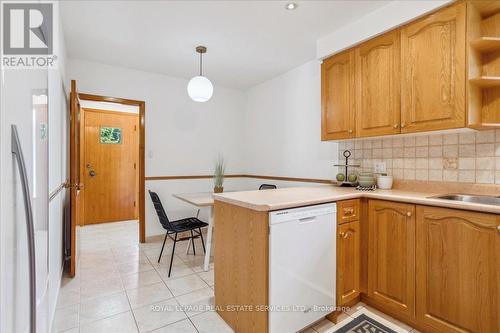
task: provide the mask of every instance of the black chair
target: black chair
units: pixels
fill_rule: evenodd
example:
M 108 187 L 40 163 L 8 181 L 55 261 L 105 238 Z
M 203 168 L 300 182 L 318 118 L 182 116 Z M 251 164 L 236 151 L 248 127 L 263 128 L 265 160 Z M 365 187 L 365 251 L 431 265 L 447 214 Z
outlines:
M 208 226 L 208 224 L 195 217 L 191 217 L 174 221 L 170 221 L 167 216 L 157 193 L 149 190 L 150 195 L 159 219 L 159 221 L 164 229 L 167 230 L 158 260 L 159 264 L 161 259 L 167 237 L 168 237 L 174 241 L 170 262 L 168 277 L 170 277 L 176 244 L 178 241 L 187 240 L 191 241 L 193 245 L 193 253 L 196 254 L 195 250 L 194 239 L 199 236 L 201 239 L 204 252 L 205 252 L 205 246 L 201 228 Z M 178 238 L 178 233 L 186 232 L 190 230 L 191 237 Z M 175 234 L 174 238 L 172 238 L 171 234 Z
M 272 184 L 261 184 L 259 188 L 259 190 L 275 189 L 277 189 L 277 186 Z

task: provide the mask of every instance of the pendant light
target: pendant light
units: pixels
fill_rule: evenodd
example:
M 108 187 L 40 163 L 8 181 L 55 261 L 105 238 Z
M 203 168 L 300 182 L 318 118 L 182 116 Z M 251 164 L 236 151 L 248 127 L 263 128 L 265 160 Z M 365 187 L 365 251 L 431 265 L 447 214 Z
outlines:
M 188 83 L 187 88 L 188 94 L 193 101 L 200 102 L 205 102 L 209 100 L 212 96 L 213 92 L 213 86 L 210 80 L 203 76 L 202 69 L 202 56 L 208 49 L 204 46 L 196 46 L 196 52 L 200 54 L 200 74 L 192 78 Z

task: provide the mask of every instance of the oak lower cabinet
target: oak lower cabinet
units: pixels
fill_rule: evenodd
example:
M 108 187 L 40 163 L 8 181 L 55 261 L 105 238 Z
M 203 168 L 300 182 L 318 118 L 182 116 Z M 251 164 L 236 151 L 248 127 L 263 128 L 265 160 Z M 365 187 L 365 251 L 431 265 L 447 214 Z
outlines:
M 396 134 L 400 134 L 400 92 L 401 88 L 400 75 L 400 31 L 396 30 L 363 43 L 355 49 L 356 71 L 355 79 L 356 87 L 356 131 L 357 137 L 361 137 Z
M 324 61 L 321 66 L 321 93 L 322 103 L 321 139 L 325 140 L 346 139 L 355 137 L 355 106 L 354 67 L 354 51 L 350 50 L 331 57 Z
M 401 62 L 402 66 L 401 91 L 401 132 L 405 133 L 446 129 L 464 127 L 466 118 L 465 105 L 466 98 L 465 87 L 465 55 L 466 34 L 465 18 L 466 6 L 465 2 L 460 2 L 405 26 L 401 30 Z
M 358 298 L 360 293 L 360 220 L 355 221 L 342 224 L 337 227 L 337 290 L 336 294 L 337 300 L 337 306 L 343 306 L 348 304 Z
M 416 235 L 416 311 L 417 321 L 432 327 L 434 332 L 447 333 L 471 332 L 482 333 L 500 332 L 500 231 L 496 229 L 500 224 L 500 215 L 494 215 L 433 207 L 417 206 Z
M 368 268 L 367 287 L 368 297 L 393 313 L 397 313 L 406 318 L 410 318 L 414 316 L 415 291 L 415 205 L 377 200 L 369 200 L 368 207 Z

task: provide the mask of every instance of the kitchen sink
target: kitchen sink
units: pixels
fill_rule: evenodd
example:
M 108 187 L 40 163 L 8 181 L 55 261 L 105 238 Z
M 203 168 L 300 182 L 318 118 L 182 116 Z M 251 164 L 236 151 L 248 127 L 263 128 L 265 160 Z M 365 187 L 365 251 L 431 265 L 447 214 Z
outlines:
M 441 195 L 430 197 L 430 198 L 447 200 L 458 201 L 481 204 L 500 206 L 500 196 L 494 196 L 478 195 L 456 194 L 444 194 L 446 195 Z

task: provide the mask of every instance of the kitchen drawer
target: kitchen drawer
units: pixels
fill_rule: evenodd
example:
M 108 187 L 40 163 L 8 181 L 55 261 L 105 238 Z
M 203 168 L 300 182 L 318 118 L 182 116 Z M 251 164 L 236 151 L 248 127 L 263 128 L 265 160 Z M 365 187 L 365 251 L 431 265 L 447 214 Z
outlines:
M 337 202 L 337 224 L 341 224 L 353 221 L 359 220 L 360 208 L 360 199 L 353 199 L 351 200 L 345 200 Z

